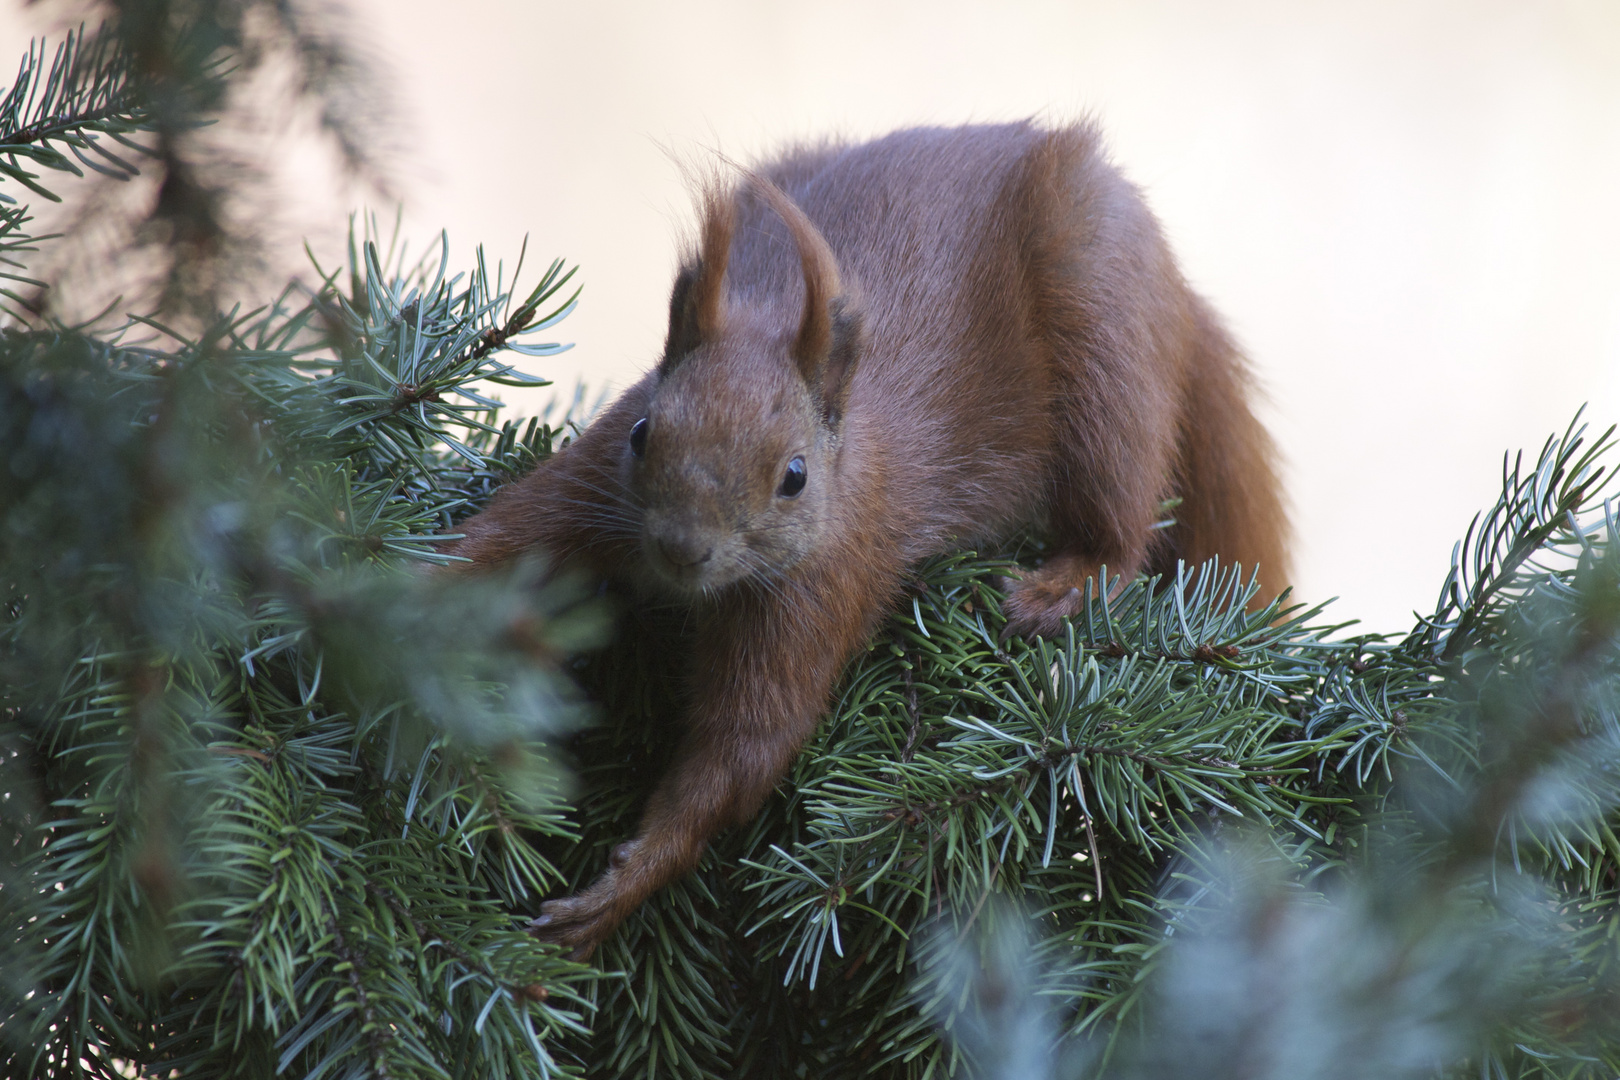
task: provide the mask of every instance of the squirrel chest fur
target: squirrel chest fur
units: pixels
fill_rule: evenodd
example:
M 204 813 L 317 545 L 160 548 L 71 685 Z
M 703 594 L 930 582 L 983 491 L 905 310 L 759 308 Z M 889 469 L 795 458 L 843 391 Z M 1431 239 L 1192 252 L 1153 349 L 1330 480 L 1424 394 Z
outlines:
M 1012 633 L 1050 633 L 1079 608 L 1085 582 L 1102 566 L 1125 576 L 1215 556 L 1261 570 L 1267 591 L 1283 586 L 1285 526 L 1268 438 L 1249 410 L 1246 365 L 1211 310 L 1186 286 L 1142 197 L 1106 160 L 1092 128 L 1021 124 L 904 130 L 868 143 L 798 149 L 703 197 L 699 240 L 674 282 L 665 355 L 573 442 L 470 519 L 452 553 L 486 566 L 538 547 L 553 559 L 617 581 L 652 603 L 689 605 L 695 641 L 683 748 L 648 802 L 638 830 L 585 892 L 544 904 L 535 932 L 586 954 L 654 890 L 691 869 L 714 831 L 753 814 L 812 732 L 843 666 L 897 599 L 910 563 L 950 548 L 995 542 L 1035 523 L 1051 538 L 1051 558 L 1013 584 L 1005 608 Z M 1163 500 L 1180 498 L 1171 529 L 1152 529 Z

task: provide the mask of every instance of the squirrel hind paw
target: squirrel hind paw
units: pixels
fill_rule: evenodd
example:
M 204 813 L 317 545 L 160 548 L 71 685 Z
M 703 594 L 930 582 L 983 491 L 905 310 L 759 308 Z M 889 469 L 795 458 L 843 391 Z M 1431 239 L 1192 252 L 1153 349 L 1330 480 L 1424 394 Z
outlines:
M 1071 586 L 1065 590 L 1046 589 L 1021 583 L 1013 583 L 1003 607 L 1006 623 L 1002 637 L 1055 637 L 1061 633 L 1063 619 L 1074 616 L 1080 612 L 1084 603 L 1083 592 L 1077 587 Z
M 1055 637 L 1062 633 L 1063 620 L 1081 614 L 1088 594 L 1095 596 L 1099 587 L 1097 579 L 1100 564 L 1077 556 L 1064 555 L 1052 558 L 1039 568 L 1007 580 L 1002 584 L 1008 596 L 1002 607 L 1007 623 L 1002 637 L 1021 636 Z M 1116 592 L 1128 576 L 1113 579 Z

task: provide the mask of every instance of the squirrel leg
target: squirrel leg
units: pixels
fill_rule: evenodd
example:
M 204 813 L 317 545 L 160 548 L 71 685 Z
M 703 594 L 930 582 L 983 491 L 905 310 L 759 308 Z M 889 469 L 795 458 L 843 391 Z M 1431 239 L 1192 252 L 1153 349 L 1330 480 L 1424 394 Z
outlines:
M 635 837 L 613 849 L 608 868 L 585 890 L 569 897 L 545 902 L 529 929 L 539 938 L 571 948 L 573 959 L 583 960 L 656 890 L 693 870 L 712 834 L 734 821 L 742 804 L 755 809 L 779 774 L 777 769 L 739 768 L 737 762 L 726 761 L 724 749 L 690 739 L 674 769 L 662 779 L 649 802 Z
M 752 817 L 815 730 L 834 682 L 850 654 L 863 643 L 894 590 L 892 579 L 885 590 L 873 574 L 836 576 L 829 570 L 821 581 L 801 581 L 793 595 L 820 596 L 823 601 L 788 614 L 768 598 L 739 592 L 723 610 L 711 612 L 699 628 L 694 655 L 693 703 L 688 730 L 675 764 L 659 783 L 645 809 L 635 838 L 615 848 L 608 869 L 585 890 L 571 897 L 545 902 L 531 928 L 539 938 L 569 947 L 582 960 L 651 894 L 694 868 L 710 838 L 721 829 Z M 830 567 L 849 566 L 848 560 L 829 559 Z M 850 587 L 830 593 L 833 580 Z
M 1118 426 L 1124 431 L 1118 443 L 1087 446 L 1068 467 L 1060 470 L 1051 495 L 1051 517 L 1056 550 L 1039 568 L 1022 574 L 1009 583 L 1005 609 L 1008 635 L 1053 636 L 1060 632 L 1063 620 L 1081 612 L 1089 583 L 1094 596 L 1099 588 L 1119 589 L 1147 568 L 1158 535 L 1153 529 L 1165 490 L 1171 486 L 1173 443 L 1148 417 L 1134 417 Z M 1105 567 L 1110 581 L 1107 585 L 1097 582 L 1097 575 Z M 1072 444 L 1084 446 L 1077 433 L 1071 437 Z M 1096 459 L 1089 469 L 1082 464 L 1086 458 Z

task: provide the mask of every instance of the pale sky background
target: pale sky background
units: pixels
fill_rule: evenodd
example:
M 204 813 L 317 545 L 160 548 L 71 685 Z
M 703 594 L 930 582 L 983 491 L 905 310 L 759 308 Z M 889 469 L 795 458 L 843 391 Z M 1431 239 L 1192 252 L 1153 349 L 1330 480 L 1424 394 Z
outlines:
M 1498 490 L 1502 450 L 1537 447 L 1585 402 L 1597 427 L 1620 419 L 1620 5 L 1610 0 L 1367 0 L 1354 4 L 1302 0 L 1045 2 L 517 2 L 513 0 L 353 0 L 354 23 L 380 63 L 402 126 L 399 178 L 408 235 L 418 244 L 447 227 L 457 263 L 467 266 L 475 241 L 510 262 L 528 233 L 531 259 L 560 255 L 581 265 L 582 305 L 556 332 L 577 348 L 540 370 L 564 385 L 623 388 L 657 357 L 677 244 L 691 218 L 676 159 L 701 159 L 709 148 L 746 160 L 795 137 L 874 135 L 906 124 L 1091 115 L 1102 121 L 1117 162 L 1145 191 L 1193 283 L 1223 314 L 1250 355 L 1270 398 L 1263 413 L 1282 448 L 1295 525 L 1298 592 L 1378 631 L 1401 632 L 1434 603 L 1453 543 Z M 26 42 L 27 17 L 10 8 L 0 45 Z M 333 251 L 343 222 L 311 226 L 317 250 Z

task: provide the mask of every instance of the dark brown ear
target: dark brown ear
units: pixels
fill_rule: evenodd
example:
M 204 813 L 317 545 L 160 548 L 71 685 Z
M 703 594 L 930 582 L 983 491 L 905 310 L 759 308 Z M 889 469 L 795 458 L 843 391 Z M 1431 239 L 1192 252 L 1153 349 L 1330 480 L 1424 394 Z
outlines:
M 724 279 L 730 248 L 735 212 L 732 195 L 715 187 L 704 190 L 701 200 L 702 212 L 701 241 L 697 253 L 684 262 L 672 289 L 669 324 L 664 353 L 659 365 L 660 376 L 666 375 L 700 344 L 714 338 L 720 331 L 724 321 Z
M 821 400 L 823 420 L 835 430 L 841 421 L 854 371 L 860 355 L 863 324 L 860 310 L 840 295 L 830 301 L 830 344 L 822 366 L 819 386 L 815 383 L 809 383 Z
M 841 418 L 848 387 L 859 353 L 861 323 L 857 309 L 843 289 L 836 259 L 825 238 L 794 201 L 766 178 L 751 177 L 751 188 L 785 221 L 799 254 L 804 282 L 804 303 L 799 330 L 792 348 L 792 356 L 808 387 L 821 400 L 823 419 L 834 427 Z

